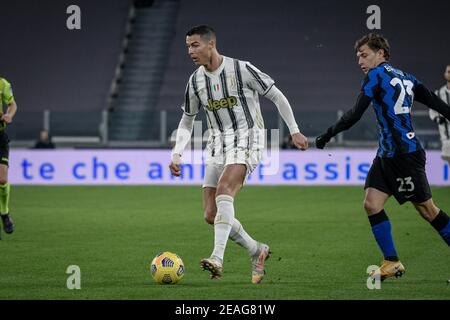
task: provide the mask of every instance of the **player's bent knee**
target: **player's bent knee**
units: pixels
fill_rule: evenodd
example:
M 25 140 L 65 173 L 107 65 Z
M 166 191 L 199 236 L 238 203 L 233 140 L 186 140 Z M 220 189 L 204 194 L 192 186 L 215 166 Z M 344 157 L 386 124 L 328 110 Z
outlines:
M 430 212 L 424 208 L 420 208 L 416 207 L 417 210 L 424 219 L 430 222 L 432 221 L 434 217 L 431 212 Z
M 431 202 L 426 201 L 428 202 L 417 204 L 416 202 L 414 205 L 416 209 L 420 214 L 423 218 L 429 222 L 433 221 L 436 216 L 438 215 L 439 211 L 439 209 Z
M 364 208 L 368 215 L 372 215 L 377 213 L 381 211 L 383 208 L 382 206 L 378 205 L 374 202 L 367 199 L 365 199 L 363 205 Z
M 4 178 L 0 178 L 0 185 L 4 185 L 8 183 L 8 180 Z
M 234 189 L 231 183 L 225 182 L 224 183 L 220 183 L 217 188 L 216 195 L 216 197 L 220 195 L 231 195 L 231 197 L 234 193 Z

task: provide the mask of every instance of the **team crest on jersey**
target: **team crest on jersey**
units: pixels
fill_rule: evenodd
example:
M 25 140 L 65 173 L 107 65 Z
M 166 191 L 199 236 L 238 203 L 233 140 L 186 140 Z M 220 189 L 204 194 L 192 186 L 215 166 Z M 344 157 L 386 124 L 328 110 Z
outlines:
M 214 89 L 212 90 L 216 92 L 220 91 L 220 87 L 219 84 L 215 84 L 211 87 Z
M 213 111 L 218 110 L 222 108 L 233 108 L 237 103 L 237 98 L 233 96 L 230 96 L 230 97 L 219 99 L 221 100 L 216 100 L 210 99 L 208 100 L 208 104 L 207 108 L 209 111 Z
M 237 88 L 237 83 L 236 78 L 234 74 L 230 75 L 227 75 L 227 85 L 229 89 L 230 87 L 230 90 L 236 90 Z

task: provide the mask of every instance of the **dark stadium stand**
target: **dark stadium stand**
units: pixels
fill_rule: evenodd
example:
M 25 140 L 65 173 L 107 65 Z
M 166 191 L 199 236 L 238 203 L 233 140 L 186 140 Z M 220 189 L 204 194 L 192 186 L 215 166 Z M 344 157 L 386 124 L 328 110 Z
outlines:
M 45 0 L 37 2 L 21 0 L 2 3 L 2 16 L 0 20 L 3 48 L 0 63 L 0 74 L 12 82 L 20 112 L 8 130 L 12 140 L 34 140 L 42 127 L 44 110 L 50 110 L 51 135 L 80 136 L 98 136 L 103 110 L 109 110 L 109 137 L 113 140 L 159 140 L 161 135 L 160 111 L 167 111 L 167 136 L 175 129 L 181 114 L 180 110 L 186 81 L 195 68 L 188 56 L 185 44 L 185 31 L 193 25 L 210 24 L 216 29 L 218 36 L 218 48 L 222 54 L 250 61 L 274 78 L 291 103 L 300 125 L 306 135 L 315 136 L 337 118 L 337 112 L 351 107 L 358 93 L 358 89 L 363 76 L 356 63 L 353 47 L 354 41 L 366 32 L 367 7 L 373 3 L 367 0 L 332 1 L 320 0 L 312 2 L 281 0 L 240 1 L 235 0 L 211 2 L 206 0 L 185 1 L 173 0 L 59 0 Z M 432 6 L 417 0 L 380 0 L 382 33 L 389 38 L 392 48 L 392 64 L 414 74 L 432 89 L 442 85 L 442 74 L 450 52 L 450 44 L 447 40 L 449 3 L 444 0 L 434 0 Z M 346 139 L 361 140 L 372 140 L 376 135 L 372 112 L 367 112 L 362 122 L 345 135 Z M 71 3 L 80 6 L 82 14 L 82 30 L 71 31 L 66 28 L 67 8 Z M 265 99 L 260 99 L 267 128 L 275 128 L 279 125 L 276 108 Z M 423 117 L 416 119 L 420 129 L 436 129 L 433 123 Z M 131 33 L 127 34 L 126 29 L 132 3 L 136 5 Z
M 51 121 L 52 135 L 97 135 L 101 112 L 105 108 L 125 29 L 124 28 L 131 0 L 79 0 L 75 1 L 63 0 L 56 1 L 48 0 L 32 1 L 20 0 L 18 1 L 2 1 L 0 25 L 2 32 L 2 46 L 0 62 L 0 74 L 12 82 L 19 109 L 15 122 L 8 131 L 12 140 L 37 138 L 43 122 L 42 110 L 51 110 Z M 70 4 L 77 4 L 81 9 L 81 30 L 69 30 L 66 26 L 66 19 L 70 16 L 65 11 Z
M 171 47 L 169 63 L 158 103 L 158 109 L 179 111 L 187 79 L 195 68 L 188 56 L 185 46 L 185 33 L 192 25 L 209 24 L 216 29 L 218 37 L 218 48 L 222 54 L 250 61 L 273 77 L 292 104 L 300 124 L 308 136 L 316 135 L 335 119 L 337 110 L 350 108 L 354 102 L 363 76 L 356 63 L 353 47 L 355 40 L 368 31 L 366 27 L 366 9 L 374 1 L 332 1 L 320 0 L 311 2 L 282 0 L 238 1 L 215 2 L 213 7 L 208 0 L 181 1 L 175 37 Z M 448 1 L 433 1 L 433 6 L 420 1 L 409 1 L 403 0 L 389 1 L 383 0 L 375 2 L 381 7 L 382 33 L 390 39 L 392 50 L 392 64 L 413 73 L 432 88 L 443 85 L 442 75 L 450 53 L 450 42 L 439 40 L 448 38 L 448 14 L 450 7 Z M 363 117 L 365 121 L 344 135 L 358 140 L 371 139 L 376 135 L 376 127 L 373 123 L 365 124 L 373 121 L 372 110 Z M 276 108 L 265 99 L 261 99 L 263 113 L 267 127 L 274 129 L 277 125 Z M 171 131 L 176 127 L 177 120 L 172 120 L 168 126 Z M 421 121 L 434 129 L 434 124 L 429 121 Z M 440 50 L 435 49 L 438 41 Z
M 110 140 L 151 140 L 151 128 L 158 125 L 159 117 L 155 117 L 155 108 L 163 77 L 167 64 L 168 57 L 167 53 L 169 49 L 175 26 L 178 1 L 168 0 L 161 0 L 152 2 L 138 1 L 136 5 L 130 27 L 131 31 L 123 65 L 122 73 L 118 87 L 116 99 L 111 103 L 110 124 Z

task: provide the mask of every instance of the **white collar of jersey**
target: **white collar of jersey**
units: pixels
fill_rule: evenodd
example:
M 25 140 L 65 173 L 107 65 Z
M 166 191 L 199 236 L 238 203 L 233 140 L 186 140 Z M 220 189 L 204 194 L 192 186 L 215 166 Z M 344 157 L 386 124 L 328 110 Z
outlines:
M 204 73 L 205 73 L 212 76 L 219 76 L 223 69 L 224 69 L 226 57 L 222 55 L 222 61 L 219 67 L 215 70 L 211 72 L 210 72 L 203 66 L 202 66 Z

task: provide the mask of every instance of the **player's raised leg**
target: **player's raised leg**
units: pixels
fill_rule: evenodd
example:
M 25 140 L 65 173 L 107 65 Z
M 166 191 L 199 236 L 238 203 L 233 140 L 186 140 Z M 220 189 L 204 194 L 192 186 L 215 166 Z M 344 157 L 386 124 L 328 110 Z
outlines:
M 450 246 L 450 219 L 448 215 L 442 210 L 437 207 L 434 203 L 432 199 L 430 199 L 422 203 L 413 203 L 415 207 L 422 217 L 430 223 L 435 229 L 446 243 Z
M 388 277 L 397 276 L 401 276 L 406 270 L 399 260 L 397 252 L 393 241 L 391 224 L 385 211 L 384 206 L 389 197 L 389 195 L 374 188 L 366 188 L 364 203 L 364 208 L 368 215 L 372 230 L 377 243 L 384 255 L 384 260 L 380 268 L 372 273 L 371 276 L 380 276 L 381 280 L 383 280 Z
M 238 219 L 234 218 L 231 229 L 230 233 L 229 238 L 230 239 L 247 250 L 252 257 L 257 251 L 258 243 L 247 233 Z M 203 188 L 203 199 L 204 217 L 207 224 L 214 225 L 214 221 L 216 216 L 217 211 L 216 200 L 216 188 L 208 187 Z
M 9 206 L 10 190 L 10 186 L 8 182 L 8 166 L 2 163 L 0 166 L 0 213 L 3 225 L 4 231 L 9 234 L 14 231 L 14 223 L 9 214 Z
M 264 262 L 269 256 L 269 247 L 265 244 L 256 241 L 247 233 L 238 219 L 234 218 L 229 237 L 230 239 L 247 250 L 251 258 L 252 266 L 252 282 L 256 283 L 260 283 L 264 275 Z M 203 190 L 203 204 L 205 221 L 209 224 L 214 225 L 217 209 L 215 197 L 216 197 L 216 188 L 206 187 Z
M 204 259 L 201 260 L 201 266 L 205 269 L 210 271 L 213 278 L 221 277 L 224 253 L 229 235 L 231 231 L 234 219 L 234 198 L 235 196 L 242 186 L 247 170 L 245 165 L 237 164 L 226 165 L 219 180 L 216 192 L 215 202 L 216 200 L 217 213 L 214 220 L 214 249 L 210 258 Z

